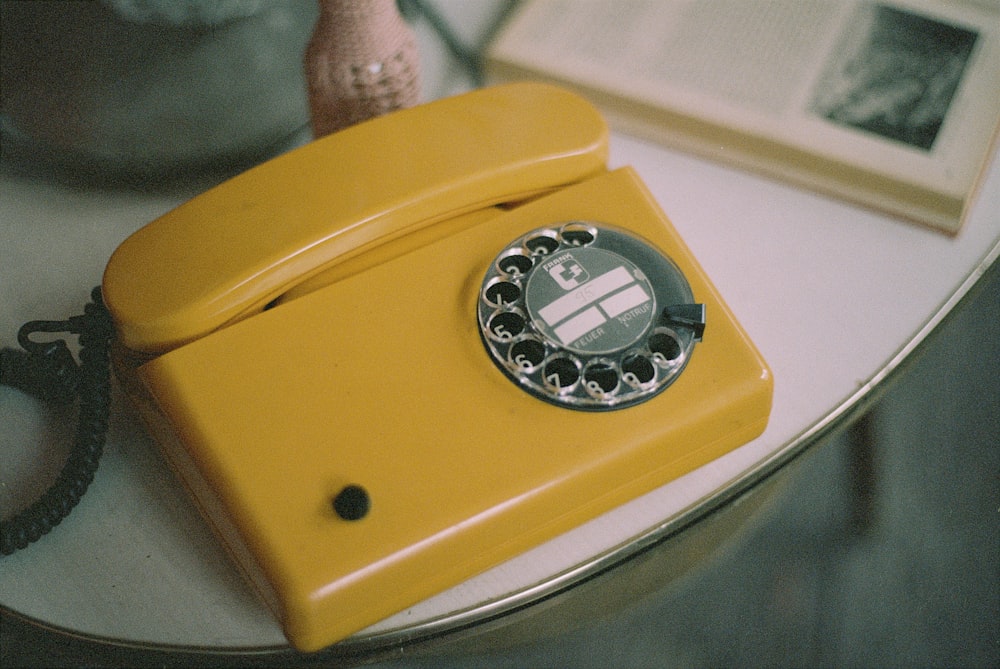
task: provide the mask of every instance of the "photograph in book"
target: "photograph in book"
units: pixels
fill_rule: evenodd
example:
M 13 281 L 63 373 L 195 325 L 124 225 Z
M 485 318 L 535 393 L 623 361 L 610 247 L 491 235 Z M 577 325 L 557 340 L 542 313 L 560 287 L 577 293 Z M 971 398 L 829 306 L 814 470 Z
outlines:
M 976 32 L 894 7 L 882 5 L 862 5 L 857 7 L 816 87 L 811 109 L 826 119 L 928 151 L 932 148 L 973 51 L 978 36 Z

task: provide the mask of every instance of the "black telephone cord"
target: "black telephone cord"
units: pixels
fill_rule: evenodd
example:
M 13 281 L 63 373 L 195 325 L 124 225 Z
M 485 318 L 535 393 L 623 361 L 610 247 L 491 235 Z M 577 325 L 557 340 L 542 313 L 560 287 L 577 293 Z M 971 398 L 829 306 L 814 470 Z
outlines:
M 110 404 L 109 352 L 114 330 L 111 318 L 103 304 L 100 288 L 93 288 L 90 302 L 85 307 L 84 314 L 65 321 L 31 321 L 19 330 L 18 339 L 22 349 L 4 348 L 0 351 L 0 384 L 14 387 L 45 401 L 68 402 L 79 396 L 79 411 L 74 445 L 57 479 L 37 501 L 11 518 L 0 522 L 0 555 L 9 555 L 42 537 L 63 520 L 77 504 L 93 479 L 105 444 Z M 79 366 L 74 359 L 63 339 L 42 343 L 30 339 L 35 333 L 64 333 L 79 334 Z

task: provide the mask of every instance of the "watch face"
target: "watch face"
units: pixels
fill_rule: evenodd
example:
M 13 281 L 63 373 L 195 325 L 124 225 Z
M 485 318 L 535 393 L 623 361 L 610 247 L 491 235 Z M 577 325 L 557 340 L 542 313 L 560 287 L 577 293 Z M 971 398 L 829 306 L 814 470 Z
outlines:
M 479 330 L 490 357 L 510 379 L 529 393 L 560 406 L 586 410 L 620 409 L 650 399 L 668 386 L 681 373 L 704 329 L 704 306 L 694 303 L 691 288 L 675 264 L 645 241 L 621 230 L 594 223 L 573 221 L 537 229 L 513 241 L 499 253 L 485 275 L 478 301 Z

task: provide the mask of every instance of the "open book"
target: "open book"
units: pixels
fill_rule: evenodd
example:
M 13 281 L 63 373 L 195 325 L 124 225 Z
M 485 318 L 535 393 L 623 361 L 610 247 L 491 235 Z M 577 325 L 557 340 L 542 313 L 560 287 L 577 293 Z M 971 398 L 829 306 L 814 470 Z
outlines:
M 487 73 L 492 80 L 545 79 L 576 89 L 600 106 L 613 127 L 844 198 L 954 234 L 959 228 L 990 156 L 1000 121 L 1000 2 L 987 0 L 866 0 L 860 1 L 786 0 L 526 0 L 517 7 L 487 51 Z

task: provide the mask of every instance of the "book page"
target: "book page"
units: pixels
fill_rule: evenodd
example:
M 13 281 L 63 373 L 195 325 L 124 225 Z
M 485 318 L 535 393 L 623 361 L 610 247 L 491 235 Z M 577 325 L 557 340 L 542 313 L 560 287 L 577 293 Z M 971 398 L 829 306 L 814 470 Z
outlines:
M 665 82 L 721 100 L 743 109 L 751 109 L 777 116 L 794 104 L 797 93 L 809 77 L 827 36 L 837 24 L 838 8 L 834 3 L 797 2 L 735 2 L 727 0 L 688 3 L 682 7 L 669 3 L 652 3 L 644 21 L 655 21 L 661 28 L 657 39 L 637 41 L 637 48 L 623 60 L 618 56 L 615 67 L 634 67 L 636 75 L 645 79 Z
M 745 135 L 776 141 L 839 163 L 856 165 L 943 192 L 962 194 L 982 166 L 976 157 L 995 129 L 1000 79 L 1000 16 L 986 7 L 958 2 L 922 2 L 918 0 L 815 2 L 803 0 L 718 0 L 601 2 L 565 0 L 538 0 L 527 3 L 507 28 L 493 51 L 500 59 L 611 95 L 669 111 L 674 115 L 741 131 Z
M 854 8 L 849 21 L 828 58 L 810 99 L 810 111 L 829 121 L 926 150 L 933 147 L 978 38 L 978 32 L 896 7 L 878 4 L 863 4 Z
M 544 0 L 526 3 L 496 48 L 503 58 L 535 65 L 574 80 L 586 81 L 623 94 L 676 108 L 703 111 L 724 120 L 728 109 L 743 118 L 746 107 L 765 117 L 779 115 L 793 104 L 796 96 L 830 43 L 831 34 L 843 20 L 844 8 L 835 3 L 800 2 L 796 0 L 753 1 L 733 0 L 694 0 L 667 2 L 656 0 L 632 0 L 628 2 L 578 2 L 574 0 Z

